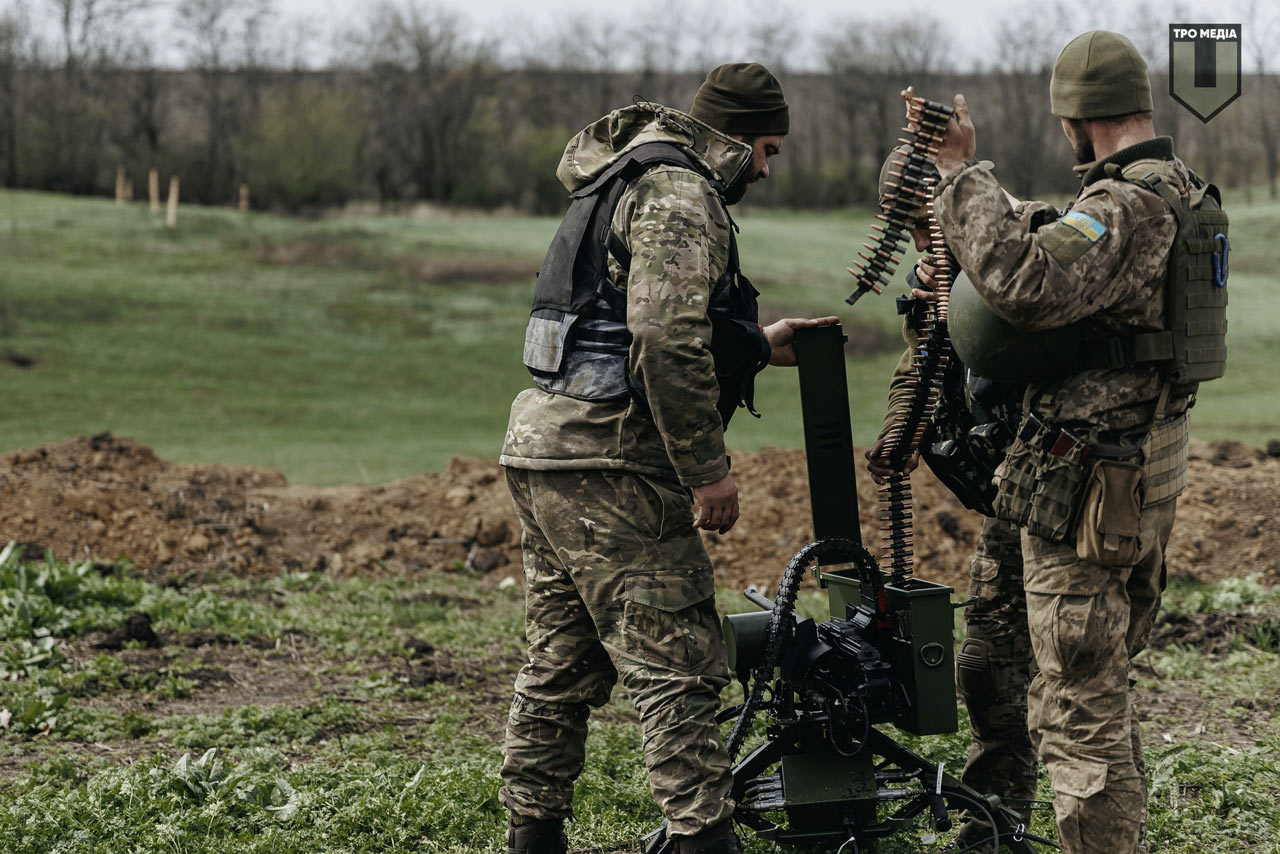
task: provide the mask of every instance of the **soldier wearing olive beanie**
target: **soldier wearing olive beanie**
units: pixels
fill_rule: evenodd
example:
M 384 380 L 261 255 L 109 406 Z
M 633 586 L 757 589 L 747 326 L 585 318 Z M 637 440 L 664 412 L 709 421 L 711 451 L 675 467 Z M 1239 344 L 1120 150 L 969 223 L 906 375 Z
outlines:
M 1066 854 L 1146 854 L 1147 791 L 1136 691 L 1130 684 L 1131 658 L 1145 646 L 1160 607 L 1165 550 L 1174 524 L 1177 498 L 1187 483 L 1187 408 L 1197 386 L 1164 351 L 1140 351 L 1148 341 L 1187 341 L 1195 324 L 1173 322 L 1166 306 L 1187 306 L 1199 269 L 1177 259 L 1192 256 L 1185 232 L 1201 227 L 1195 199 L 1203 199 L 1205 220 L 1225 225 L 1212 192 L 1175 156 L 1172 138 L 1155 136 L 1146 63 L 1130 41 L 1117 33 L 1091 30 L 1068 42 L 1053 67 L 1049 105 L 1081 162 L 1082 189 L 1065 214 L 1043 201 L 1011 206 L 991 172 L 976 160 L 978 135 L 962 94 L 934 161 L 942 177 L 935 190 L 934 218 L 989 314 L 1022 333 L 1046 334 L 1076 326 L 1086 335 L 1078 355 L 1045 361 L 1026 391 L 1026 414 L 1045 426 L 1036 437 L 1084 437 L 1042 445 L 1019 436 L 1001 465 L 995 515 L 1020 529 L 1021 577 L 1014 593 L 1025 596 L 1026 637 L 1007 637 L 1030 651 L 1027 727 L 1053 787 L 1059 845 Z M 958 351 L 965 341 L 977 357 L 1008 344 L 995 325 L 953 310 L 948 328 Z M 1132 477 L 1127 505 L 1082 486 L 1089 478 L 1114 484 L 1121 469 Z M 984 583 L 983 603 L 995 597 L 996 568 L 975 562 L 973 578 Z M 1044 525 L 1045 496 L 1059 496 L 1057 526 Z M 1057 465 L 1067 444 L 1081 461 Z M 1034 483 L 1034 493 L 1013 495 L 1012 484 Z M 993 681 L 997 669 L 986 666 L 976 677 Z M 1225 292 L 1213 304 L 1225 309 Z
M 735 409 L 752 404 L 755 375 L 767 365 L 795 366 L 794 330 L 836 322 L 837 318 L 785 318 L 761 328 L 754 289 L 741 273 L 735 228 L 727 208 L 766 176 L 789 128 L 788 108 L 777 79 L 759 63 L 735 63 L 711 70 L 688 113 L 644 101 L 619 108 L 583 129 L 567 145 L 556 174 L 571 195 L 567 214 L 553 238 L 536 284 L 523 356 L 534 383 L 514 400 L 501 458 L 525 544 L 527 661 L 515 680 L 498 801 L 510 811 L 507 854 L 567 854 L 564 821 L 571 815 L 576 780 L 584 767 L 589 717 L 622 681 L 638 712 L 650 787 L 675 854 L 740 854 L 734 829 L 733 768 L 717 723 L 721 691 L 728 683 L 725 642 L 715 605 L 713 567 L 697 529 L 726 533 L 739 519 L 738 495 L 725 449 L 724 431 Z

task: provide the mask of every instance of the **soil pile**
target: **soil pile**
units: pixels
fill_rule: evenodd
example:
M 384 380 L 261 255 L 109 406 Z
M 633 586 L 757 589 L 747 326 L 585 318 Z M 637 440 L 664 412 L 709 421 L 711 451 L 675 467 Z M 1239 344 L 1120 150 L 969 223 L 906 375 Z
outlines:
M 500 469 L 493 461 L 455 459 L 444 471 L 377 486 L 290 486 L 279 472 L 246 467 L 168 462 L 131 439 L 104 434 L 7 454 L 0 462 L 0 541 L 16 540 L 66 559 L 129 557 L 143 571 L 272 574 L 288 569 L 351 573 L 455 570 L 466 565 L 499 579 L 519 573 L 519 527 L 512 513 Z M 1280 526 L 1268 524 L 1268 513 L 1280 503 L 1280 460 L 1235 442 L 1192 442 L 1190 486 L 1180 502 L 1178 523 L 1168 553 L 1169 572 L 1209 580 L 1261 571 L 1272 582 L 1280 582 Z M 742 521 L 726 535 L 707 534 L 707 543 L 723 585 L 772 587 L 792 554 L 812 537 L 803 451 L 769 449 L 734 455 L 734 474 L 741 492 Z M 913 476 L 918 574 L 963 588 L 979 521 L 924 469 Z M 859 471 L 859 501 L 864 537 L 874 543 L 877 507 L 874 484 Z

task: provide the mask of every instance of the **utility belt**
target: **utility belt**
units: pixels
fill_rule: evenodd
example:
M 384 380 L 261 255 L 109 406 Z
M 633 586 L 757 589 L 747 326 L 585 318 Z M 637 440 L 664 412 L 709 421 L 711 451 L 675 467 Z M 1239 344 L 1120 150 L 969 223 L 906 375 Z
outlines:
M 1174 498 L 1186 484 L 1187 419 L 1184 413 L 1158 422 L 1139 444 L 1114 444 L 1092 441 L 1065 428 L 1046 422 L 1028 411 L 1004 460 L 995 471 L 996 493 L 993 504 L 996 517 L 1025 528 L 1031 534 L 1056 543 L 1075 542 L 1078 557 L 1105 566 L 1132 565 L 1140 555 L 1140 520 L 1142 508 Z

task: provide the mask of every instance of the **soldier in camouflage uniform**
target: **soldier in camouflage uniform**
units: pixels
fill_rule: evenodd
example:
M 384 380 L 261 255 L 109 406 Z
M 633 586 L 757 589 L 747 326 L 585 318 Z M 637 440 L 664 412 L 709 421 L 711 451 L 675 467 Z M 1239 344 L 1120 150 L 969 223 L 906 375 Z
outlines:
M 1163 580 L 1163 555 L 1173 523 L 1177 495 L 1185 483 L 1185 413 L 1193 388 L 1169 383 L 1159 364 L 1128 364 L 1120 367 L 1064 366 L 1062 376 L 1030 385 L 1026 401 L 1040 420 L 1088 439 L 1093 447 L 1145 447 L 1146 498 L 1134 506 L 1129 554 L 1119 561 L 1081 558 L 1078 543 L 1021 532 L 1027 615 L 1037 672 L 1031 684 L 1029 713 L 1032 736 L 1053 784 L 1060 845 L 1064 851 L 1124 854 L 1145 849 L 1146 788 L 1135 703 L 1129 680 L 1129 659 L 1144 647 L 1159 606 Z M 1127 335 L 1164 329 L 1166 270 L 1177 228 L 1173 210 L 1158 194 L 1127 176 L 1156 175 L 1183 195 L 1191 181 L 1169 138 L 1153 135 L 1151 93 L 1143 59 L 1124 36 L 1095 30 L 1068 43 L 1054 66 L 1050 102 L 1081 162 L 1083 187 L 1070 211 L 1032 233 L 1007 200 L 989 171 L 975 160 L 974 129 L 962 95 L 936 160 L 941 176 L 934 211 L 950 246 L 989 310 L 1020 331 L 1048 330 L 1079 322 L 1096 335 Z M 1168 437 L 1159 448 L 1142 444 L 1155 435 Z
M 739 849 L 732 830 L 731 767 L 715 719 L 729 670 L 715 605 L 712 566 L 697 529 L 727 531 L 738 518 L 737 491 L 729 472 L 708 304 L 713 287 L 731 266 L 731 221 L 726 207 L 754 181 L 765 178 L 788 130 L 788 108 L 776 79 L 759 64 L 731 64 L 712 70 L 688 114 L 647 103 L 618 110 L 591 125 L 569 142 L 557 174 L 571 192 L 590 184 L 628 151 L 649 142 L 670 142 L 692 156 L 696 169 L 661 163 L 629 179 L 611 218 L 610 230 L 620 250 L 609 253 L 609 277 L 625 295 L 625 323 L 630 336 L 627 369 L 642 394 L 611 400 L 582 399 L 537 388 L 520 392 L 513 404 L 501 462 L 522 524 L 529 659 L 518 675 L 508 724 L 501 801 L 512 812 L 507 844 L 512 854 L 556 854 L 566 851 L 562 823 L 570 814 L 574 782 L 583 768 L 589 711 L 606 703 L 619 676 L 639 713 L 651 790 L 680 854 L 732 854 Z M 787 319 L 762 329 L 767 364 L 795 365 L 794 329 L 837 321 Z
M 1027 725 L 1027 693 L 1035 668 L 1028 627 L 1019 528 L 1006 520 L 984 517 L 971 566 L 965 613 L 966 633 L 957 656 L 957 683 L 969 714 L 972 742 L 961 780 L 984 793 L 996 794 L 1030 823 L 1030 803 L 1036 794 L 1037 758 Z M 914 352 L 919 338 L 918 313 L 913 307 L 904 313 L 903 336 L 908 345 L 890 380 L 887 411 L 878 439 L 865 453 L 868 471 L 879 485 L 894 472 L 884 451 L 888 433 L 909 405 Z M 919 303 L 937 299 L 932 287 L 935 267 L 925 255 L 906 276 L 912 299 Z M 990 824 L 969 812 L 958 838 L 960 845 L 974 844 L 991 835 Z M 924 206 L 918 210 L 911 232 L 916 251 L 927 252 L 931 244 Z M 880 176 L 881 198 L 888 194 L 891 168 L 897 168 L 900 156 L 892 152 L 885 160 Z M 918 466 L 919 452 L 907 461 L 904 470 L 909 473 Z M 1018 388 L 1001 389 L 1002 394 L 1017 394 Z M 1017 211 L 1025 207 L 1009 196 Z

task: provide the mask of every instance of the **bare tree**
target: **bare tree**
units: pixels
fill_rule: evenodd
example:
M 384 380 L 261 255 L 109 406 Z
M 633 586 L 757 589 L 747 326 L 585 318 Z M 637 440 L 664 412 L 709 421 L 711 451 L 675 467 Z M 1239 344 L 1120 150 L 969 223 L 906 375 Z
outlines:
M 776 73 L 786 72 L 802 38 L 802 33 L 794 18 L 776 14 L 776 4 L 769 0 L 749 0 L 745 17 L 747 23 L 744 29 L 745 59 L 761 62 Z
M 845 137 L 850 165 L 867 177 L 859 186 L 859 195 L 873 197 L 880 164 L 895 144 L 904 121 L 904 106 L 899 94 L 907 85 L 914 85 L 921 94 L 945 97 L 934 92 L 940 73 L 947 69 L 949 51 L 942 22 L 930 17 L 917 17 L 908 22 L 872 22 L 853 20 L 823 40 L 823 53 L 827 70 L 831 74 L 837 109 L 846 129 Z
M 29 24 L 21 9 L 12 6 L 0 14 L 0 184 L 7 187 L 15 187 L 18 181 L 18 134 L 21 67 L 26 53 Z
M 1269 196 L 1273 199 L 1280 197 L 1280 127 L 1280 111 L 1276 103 L 1280 98 L 1280 88 L 1274 75 L 1268 72 L 1276 40 L 1280 37 L 1280 15 L 1271 4 L 1260 4 L 1255 0 L 1249 0 L 1244 9 L 1243 19 L 1249 24 L 1242 34 L 1255 78 L 1252 82 L 1262 91 L 1251 95 L 1252 106 L 1257 117 L 1258 136 L 1267 178 Z
M 373 8 L 360 47 L 360 62 L 371 123 L 370 148 L 380 195 L 394 199 L 416 196 L 439 201 L 453 201 L 473 154 L 467 144 L 482 97 L 489 92 L 495 79 L 488 45 L 469 40 L 461 21 L 455 16 L 411 0 L 398 5 L 386 0 Z
M 30 119 L 43 137 L 43 146 L 31 146 L 32 165 L 41 176 L 37 184 L 48 189 L 87 193 L 97 189 L 110 119 L 108 79 L 119 66 L 122 40 L 138 14 L 149 6 L 146 0 L 45 0 L 43 8 L 52 16 L 56 34 L 56 70 L 34 74 L 32 82 L 39 87 L 32 92 Z M 47 67 L 44 59 L 32 65 Z
M 205 132 L 203 162 L 194 187 L 198 195 L 208 200 L 230 199 L 237 169 L 232 162 L 232 140 L 245 115 L 252 108 L 261 68 L 262 22 L 272 11 L 271 0 L 179 0 L 175 8 L 175 26 L 181 38 L 189 66 L 197 76 L 204 117 Z M 247 86 L 236 87 L 232 76 L 238 69 Z
M 996 87 L 992 100 L 982 105 L 995 120 L 983 124 L 989 129 L 980 145 L 994 156 L 1003 181 L 1020 198 L 1033 198 L 1048 185 L 1060 190 L 1071 187 L 1064 156 L 1070 150 L 1061 137 L 1060 123 L 1050 112 L 1049 87 L 1053 64 L 1064 45 L 1062 33 L 1074 31 L 1070 12 L 1060 0 L 1030 7 L 1002 22 L 997 31 L 997 40 L 1002 47 L 994 72 Z M 1052 164 L 1055 174 L 1047 174 Z

